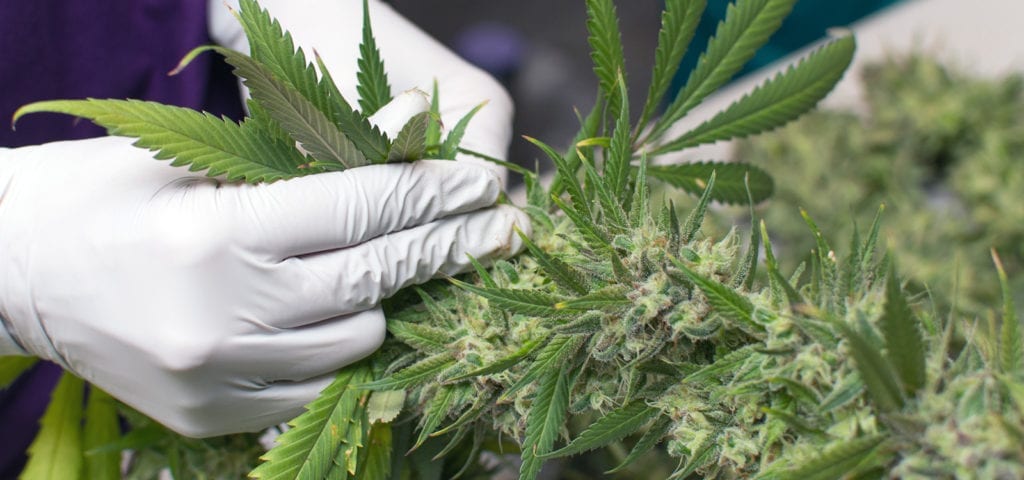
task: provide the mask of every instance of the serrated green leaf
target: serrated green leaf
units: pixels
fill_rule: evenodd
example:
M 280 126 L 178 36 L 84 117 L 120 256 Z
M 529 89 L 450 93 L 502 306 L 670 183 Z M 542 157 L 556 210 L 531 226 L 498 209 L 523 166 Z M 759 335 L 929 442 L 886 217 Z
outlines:
M 574 310 L 579 311 L 600 310 L 631 305 L 632 301 L 626 296 L 627 288 L 621 285 L 615 285 L 603 288 L 581 297 L 563 301 L 555 305 L 555 308 L 559 310 Z
M 52 393 L 50 401 L 40 422 L 40 429 L 28 450 L 28 461 L 18 479 L 27 480 L 79 479 L 83 468 L 82 429 L 84 382 L 70 373 L 64 372 Z
M 646 423 L 661 413 L 660 409 L 649 406 L 642 400 L 637 400 L 608 413 L 592 424 L 568 445 L 553 452 L 543 455 L 544 459 L 574 455 L 605 446 L 637 431 Z
M 522 240 L 527 249 L 537 262 L 545 274 L 558 285 L 567 291 L 582 295 L 587 293 L 589 289 L 585 278 L 581 272 L 562 261 L 552 256 L 545 252 L 517 227 L 514 227 L 516 232 Z
M 687 457 L 686 462 L 682 467 L 676 470 L 668 480 L 682 480 L 687 478 L 699 469 L 713 460 L 713 454 L 716 449 L 720 435 L 720 431 L 716 431 L 712 434 L 707 436 L 704 441 L 695 448 L 691 454 Z
M 414 287 L 424 306 L 432 319 L 437 325 L 448 326 L 452 325 L 452 314 L 448 310 L 444 308 L 426 292 L 422 289 L 418 287 Z M 441 341 L 449 336 L 447 333 L 444 337 L 436 336 L 435 332 L 436 341 Z M 473 258 L 467 254 L 471 261 L 476 262 Z M 486 273 L 486 270 L 481 266 L 478 267 Z M 473 265 L 478 266 L 478 262 Z
M 364 362 L 346 368 L 339 372 L 334 380 L 316 399 L 306 406 L 307 411 L 289 422 L 292 428 L 278 437 L 276 446 L 260 457 L 261 463 L 248 475 L 252 478 L 272 480 L 285 479 L 319 480 L 324 478 L 334 466 L 338 454 L 356 448 L 350 441 L 353 430 L 362 430 L 366 413 L 364 400 L 368 392 L 354 387 L 372 378 L 371 368 Z
M 491 406 L 491 402 L 495 399 L 492 395 L 484 394 L 478 396 L 472 405 L 457 419 L 451 424 L 435 432 L 434 436 L 445 435 L 470 423 L 478 419 L 482 413 Z
M 633 196 L 629 216 L 631 227 L 635 230 L 640 228 L 649 219 L 650 213 L 650 191 L 647 183 L 648 169 L 648 158 L 646 153 L 642 153 L 639 165 L 636 171 L 636 177 L 633 187 Z
M 220 119 L 210 114 L 197 112 L 189 109 L 135 100 L 89 100 L 79 100 L 39 102 L 21 107 L 15 115 L 15 120 L 25 114 L 39 112 L 57 112 L 88 118 L 115 135 L 138 138 L 134 145 L 154 151 L 157 159 L 174 159 L 173 166 L 189 166 L 191 171 L 205 171 L 208 177 L 223 175 L 230 181 L 267 182 L 312 173 L 299 167 L 306 161 L 304 156 L 291 145 L 272 140 L 261 134 L 248 122 L 237 124 L 225 118 Z
M 426 324 L 391 320 L 387 325 L 389 332 L 402 342 L 426 354 L 440 353 L 446 351 L 449 345 L 454 339 L 449 331 L 441 328 Z
M 570 209 L 559 197 L 552 196 L 552 201 L 573 223 L 583 236 L 592 249 L 602 251 L 606 251 L 611 249 L 607 236 L 604 232 L 594 221 L 584 214 L 575 210 Z
M 453 378 L 448 381 L 454 382 L 483 375 L 488 375 L 502 372 L 518 364 L 540 347 L 545 345 L 546 338 L 535 338 L 527 341 L 518 349 L 506 356 L 492 363 Z
M 626 214 L 620 201 L 608 185 L 610 179 L 601 177 L 591 163 L 585 159 L 583 152 L 578 152 L 587 178 L 589 190 L 595 194 L 600 206 L 600 212 L 602 213 L 605 227 L 612 231 L 624 232 L 627 226 Z
M 623 209 L 628 209 L 632 189 L 627 188 L 632 156 L 632 131 L 630 123 L 628 93 L 623 75 L 621 71 L 617 76 L 616 86 L 619 92 L 619 102 L 618 114 L 609 147 L 605 150 L 604 167 L 604 185 L 621 204 Z
M 670 418 L 666 416 L 662 416 L 647 430 L 623 461 L 619 465 L 612 469 L 607 471 L 608 474 L 616 473 L 621 471 L 633 463 L 652 449 L 666 436 L 671 429 L 672 425 Z
M 494 305 L 504 309 L 523 314 L 544 317 L 555 315 L 559 313 L 554 306 L 564 298 L 534 290 L 522 289 L 492 288 L 482 288 L 454 279 L 449 279 L 452 283 L 461 288 L 485 298 Z
M 441 424 L 451 410 L 460 403 L 458 399 L 465 397 L 465 389 L 461 386 L 441 386 L 428 402 L 421 415 L 420 432 L 418 437 L 412 448 L 414 450 L 420 447 Z
M 859 397 L 864 387 L 859 375 L 855 372 L 844 377 L 840 384 L 835 386 L 832 392 L 822 401 L 817 410 L 821 413 L 828 413 L 850 402 Z
M 701 195 L 706 188 L 706 181 L 714 171 L 716 175 L 716 183 L 710 197 L 714 201 L 732 204 L 758 203 L 768 199 L 774 191 L 774 182 L 771 176 L 761 168 L 748 164 L 732 162 L 700 162 L 670 165 L 652 165 L 648 167 L 648 175 L 694 195 Z M 747 195 L 747 179 L 749 179 L 750 196 Z
M 440 150 L 439 158 L 446 159 L 455 159 L 460 142 L 461 143 L 469 124 L 472 119 L 488 102 L 483 102 L 472 109 L 461 118 L 456 124 L 454 128 L 450 130 L 443 143 Z
M 782 20 L 787 16 L 796 0 L 739 0 L 728 7 L 725 20 L 719 24 L 714 37 L 709 41 L 707 49 L 699 58 L 696 68 L 691 72 L 685 85 L 652 130 L 650 138 L 658 138 L 674 123 L 684 116 L 710 94 L 730 80 L 781 25 Z
M 441 140 L 441 131 L 442 127 L 440 119 L 439 92 L 438 83 L 435 78 L 432 84 L 431 99 L 431 103 L 429 111 L 431 115 L 428 118 L 428 125 L 426 139 L 426 143 L 432 153 L 435 147 L 439 152 Z
M 704 293 L 715 312 L 730 320 L 755 332 L 763 332 L 765 327 L 754 319 L 754 306 L 748 299 L 729 287 L 713 279 L 707 278 L 692 270 L 679 260 L 672 258 L 673 263 Z
M 0 389 L 8 388 L 18 377 L 33 366 L 38 362 L 38 358 L 27 356 L 4 356 L 0 358 Z
M 585 336 L 580 335 L 557 334 L 540 351 L 533 362 L 528 368 L 525 374 L 511 386 L 506 389 L 499 398 L 499 402 L 507 400 L 516 392 L 552 371 L 556 371 L 568 363 L 571 358 L 575 355 L 585 342 Z
M 895 267 L 892 262 L 886 284 L 886 300 L 884 310 L 879 322 L 879 326 L 885 339 L 887 360 L 899 376 L 904 390 L 911 398 L 926 384 L 925 359 L 925 345 L 921 333 L 919 321 L 910 308 L 902 291 Z
M 390 141 L 384 133 L 376 126 L 370 123 L 367 116 L 354 110 L 344 98 L 333 81 L 326 66 L 320 57 L 315 56 L 322 74 L 321 84 L 329 93 L 329 99 L 333 106 L 332 119 L 338 127 L 347 137 L 371 163 L 381 163 L 385 161 L 390 148 Z
M 566 366 L 548 370 L 538 383 L 538 388 L 527 415 L 525 439 L 523 443 L 522 464 L 520 471 L 520 480 L 534 480 L 543 464 L 542 457 L 551 450 L 564 425 L 569 401 L 569 373 Z
M 576 144 L 585 139 L 597 136 L 604 120 L 604 100 L 599 91 L 594 105 L 585 119 L 576 111 L 577 116 L 580 120 L 580 127 L 568 151 L 560 158 L 559 162 L 565 162 L 566 167 L 564 172 L 560 168 L 551 185 L 550 195 L 559 196 L 573 185 L 578 185 L 576 174 L 579 168 L 579 158 L 576 154 Z
M 841 443 L 835 444 L 827 449 L 819 456 L 782 474 L 782 479 L 803 480 L 838 480 L 851 473 L 883 443 L 885 437 L 878 435 L 857 438 Z
M 121 480 L 120 466 L 121 462 L 121 453 L 116 451 L 102 452 L 91 452 L 93 449 L 116 442 L 121 435 L 116 401 L 107 393 L 94 386 L 90 386 L 88 400 L 85 411 L 85 419 L 83 429 L 83 443 L 82 447 L 85 454 L 84 478 L 91 480 Z
M 778 419 L 785 423 L 789 428 L 801 435 L 814 436 L 823 436 L 827 435 L 824 431 L 809 424 L 807 420 L 784 410 L 766 407 L 762 407 L 761 411 L 770 416 Z
M 754 204 L 753 195 L 748 176 L 745 180 L 745 185 L 747 193 L 749 213 L 751 221 L 750 226 L 750 234 L 746 253 L 742 262 L 734 277 L 733 286 L 736 287 L 742 286 L 748 290 L 752 290 L 754 285 L 754 281 L 756 274 L 760 251 L 760 243 L 761 237 L 757 225 L 757 217 L 754 210 Z
M 588 40 L 591 47 L 591 56 L 594 66 L 594 71 L 598 79 L 599 87 L 603 93 L 609 105 L 613 118 L 618 118 L 621 102 L 619 90 L 616 86 L 618 76 L 625 73 L 625 63 L 621 37 L 618 24 L 618 17 L 612 0 L 586 0 Z
M 574 212 L 582 214 L 584 218 L 592 218 L 587 200 L 577 179 L 576 174 L 578 167 L 578 156 L 574 154 L 574 156 L 577 160 L 577 167 L 573 168 L 566 162 L 564 157 L 546 144 L 532 137 L 524 136 L 524 139 L 541 149 L 552 161 L 556 167 L 557 175 L 556 182 L 561 179 L 560 183 L 568 193 L 573 203 Z M 552 196 L 558 196 L 554 192 Z
M 715 188 L 717 177 L 717 171 L 712 171 L 705 184 L 703 191 L 697 205 L 691 211 L 682 227 L 680 234 L 680 239 L 683 244 L 691 242 L 700 230 L 711 198 L 711 195 Z
M 661 28 L 659 32 L 653 72 L 646 100 L 638 125 L 644 126 L 660 105 L 683 59 L 706 7 L 706 0 L 667 0 L 661 16 Z
M 1000 357 L 999 362 L 1000 370 L 1011 375 L 1015 375 L 1020 371 L 1024 357 L 1024 341 L 1022 337 L 1008 277 L 997 252 L 993 249 L 991 253 L 998 275 L 1003 299 L 1002 306 L 1002 324 L 1000 333 L 999 346 Z
M 359 102 L 363 114 L 369 116 L 392 100 L 391 90 L 385 68 L 372 31 L 368 2 L 363 0 L 363 9 L 362 40 L 359 47 L 360 55 L 358 61 L 357 84 L 357 90 L 360 97 Z
M 478 261 L 475 257 L 467 253 L 467 256 L 471 263 L 475 271 L 480 278 L 481 284 L 482 282 L 486 288 L 498 288 L 496 283 L 485 266 Z
M 420 385 L 437 377 L 442 372 L 457 362 L 451 352 L 443 352 L 420 361 L 397 372 L 392 376 L 370 382 L 360 386 L 361 388 L 381 391 L 386 390 L 404 389 Z
M 371 424 L 378 423 L 390 423 L 400 414 L 405 402 L 406 394 L 406 390 L 386 390 L 371 392 L 367 405 L 367 412 L 368 420 Z
M 430 112 L 422 112 L 409 119 L 397 135 L 392 145 L 388 155 L 388 162 L 399 162 L 416 160 L 422 158 L 426 149 L 426 136 Z
M 234 66 L 236 75 L 242 78 L 252 97 L 271 118 L 315 159 L 320 162 L 337 163 L 348 169 L 368 164 L 366 158 L 344 134 L 311 102 L 291 86 L 277 78 L 270 70 L 249 57 L 237 52 L 219 47 L 199 47 L 214 50 L 223 55 L 228 63 Z
M 854 36 L 845 36 L 820 47 L 798 63 L 768 80 L 715 116 L 692 130 L 656 148 L 653 154 L 661 154 L 708 143 L 756 134 L 779 127 L 797 118 L 816 106 L 834 87 L 842 77 L 852 60 L 855 49 Z
M 875 348 L 859 333 L 845 324 L 837 324 L 846 338 L 855 361 L 856 368 L 868 392 L 874 400 L 874 405 L 880 413 L 892 412 L 901 409 L 905 403 L 899 387 L 896 374 L 890 364 L 883 358 L 881 353 Z

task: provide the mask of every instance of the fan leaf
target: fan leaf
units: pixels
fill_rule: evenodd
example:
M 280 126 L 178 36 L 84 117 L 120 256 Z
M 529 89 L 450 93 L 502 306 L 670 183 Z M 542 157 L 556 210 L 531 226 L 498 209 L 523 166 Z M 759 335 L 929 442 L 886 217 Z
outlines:
M 527 415 L 526 435 L 523 444 L 520 480 L 534 480 L 543 464 L 543 456 L 551 450 L 564 425 L 569 402 L 569 372 L 566 366 L 547 370 L 538 383 L 538 388 Z
M 392 100 L 391 90 L 383 62 L 373 34 L 369 11 L 368 0 L 363 0 L 363 17 L 362 40 L 359 47 L 360 55 L 358 61 L 357 84 L 357 90 L 360 97 L 359 102 L 362 113 L 368 117 Z
M 765 170 L 749 164 L 737 163 L 700 162 L 669 165 L 649 165 L 647 175 L 667 183 L 694 195 L 701 195 L 706 187 L 706 180 L 713 172 L 717 173 L 715 187 L 711 192 L 711 200 L 729 204 L 759 203 L 770 198 L 774 190 L 774 180 Z M 747 195 L 747 185 L 749 181 L 750 195 Z
M 642 426 L 660 414 L 661 410 L 657 408 L 648 406 L 645 401 L 639 400 L 626 405 L 603 416 L 584 431 L 567 446 L 543 456 L 544 459 L 574 455 L 605 446 L 639 430 Z

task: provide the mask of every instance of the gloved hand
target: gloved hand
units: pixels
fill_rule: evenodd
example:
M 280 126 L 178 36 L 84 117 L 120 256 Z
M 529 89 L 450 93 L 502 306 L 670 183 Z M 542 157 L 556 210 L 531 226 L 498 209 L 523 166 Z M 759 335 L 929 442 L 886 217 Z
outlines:
M 130 139 L 109 137 L 0 151 L 0 312 L 13 339 L 29 353 L 56 362 L 174 430 L 193 437 L 256 430 L 292 418 L 331 381 L 335 370 L 376 350 L 385 336 L 385 323 L 378 301 L 404 286 L 467 269 L 467 253 L 484 258 L 510 254 L 521 247 L 511 225 L 528 228 L 528 220 L 515 208 L 492 205 L 500 190 L 499 178 L 482 167 L 442 161 L 379 165 L 258 185 L 225 184 L 151 159 L 149 152 L 130 146 Z
M 373 31 L 385 65 L 393 92 L 401 92 L 415 88 L 430 93 L 435 79 L 438 84 L 442 123 L 451 129 L 464 114 L 483 102 L 488 102 L 474 117 L 466 131 L 461 144 L 464 148 L 505 160 L 512 133 L 513 102 L 500 84 L 485 72 L 468 63 L 379 0 L 369 0 Z M 355 83 L 362 29 L 363 13 L 361 0 L 260 0 L 260 4 L 291 33 L 296 45 L 302 47 L 308 56 L 316 49 L 345 97 L 355 106 L 358 96 Z M 216 43 L 243 52 L 248 52 L 248 45 L 239 22 L 225 5 L 238 9 L 238 0 L 208 0 L 210 34 Z M 460 155 L 458 160 L 477 163 L 506 176 L 504 169 L 470 156 Z

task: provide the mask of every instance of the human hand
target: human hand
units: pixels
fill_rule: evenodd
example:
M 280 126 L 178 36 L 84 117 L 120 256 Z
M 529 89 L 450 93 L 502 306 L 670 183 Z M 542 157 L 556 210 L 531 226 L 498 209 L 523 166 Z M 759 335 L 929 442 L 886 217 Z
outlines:
M 255 430 L 292 418 L 331 381 L 335 370 L 374 351 L 384 339 L 385 323 L 378 302 L 401 287 L 467 269 L 467 253 L 483 258 L 509 254 L 521 248 L 512 223 L 528 229 L 526 218 L 515 208 L 492 205 L 501 189 L 498 177 L 477 166 L 441 161 L 378 165 L 257 185 L 227 184 L 151 160 L 149 152 L 129 146 L 129 140 L 111 137 L 0 151 L 0 312 L 13 336 L 30 353 L 56 362 L 181 434 L 200 436 Z

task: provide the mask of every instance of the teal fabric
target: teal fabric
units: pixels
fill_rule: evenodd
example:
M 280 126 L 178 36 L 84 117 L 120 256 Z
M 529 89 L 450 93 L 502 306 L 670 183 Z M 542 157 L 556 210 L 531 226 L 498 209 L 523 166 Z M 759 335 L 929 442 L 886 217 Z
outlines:
M 737 76 L 742 75 L 768 65 L 809 44 L 825 36 L 828 28 L 849 25 L 861 18 L 900 1 L 898 0 L 803 0 L 797 2 L 791 14 L 769 41 L 744 68 Z M 729 2 L 725 0 L 708 0 L 708 4 L 694 38 L 681 65 L 679 72 L 673 82 L 672 92 L 678 91 L 685 84 L 686 78 L 707 46 L 707 40 L 713 36 L 719 22 L 724 20 Z

